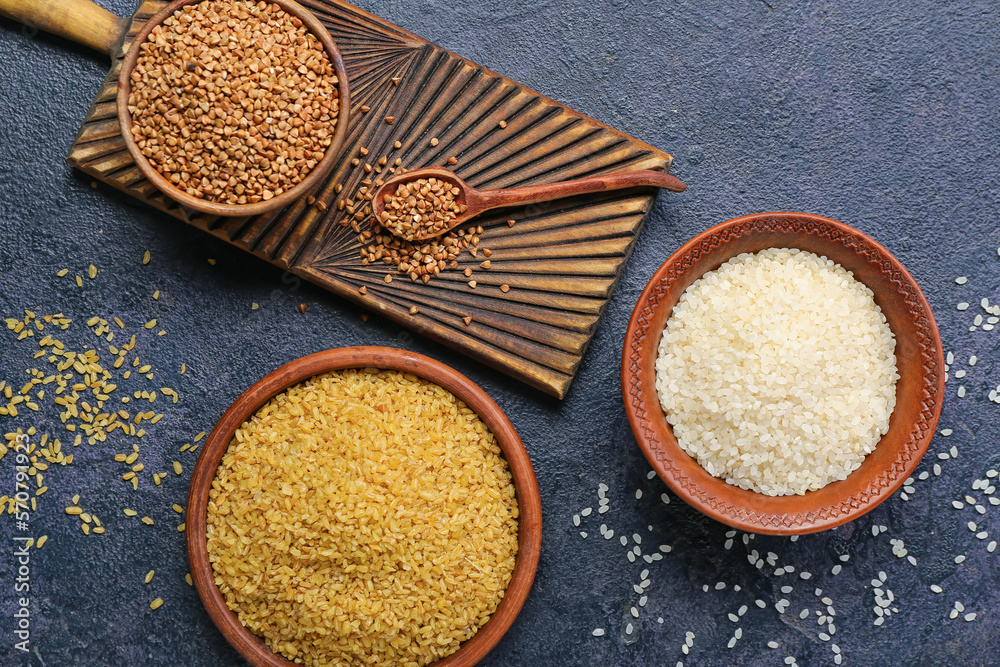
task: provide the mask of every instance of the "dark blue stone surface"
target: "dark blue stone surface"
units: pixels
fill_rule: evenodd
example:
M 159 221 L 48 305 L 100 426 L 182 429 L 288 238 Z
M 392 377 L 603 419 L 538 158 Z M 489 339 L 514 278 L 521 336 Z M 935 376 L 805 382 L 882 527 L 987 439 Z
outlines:
M 185 462 L 185 475 L 131 492 L 112 456 L 131 447 L 132 439 L 76 448 L 74 464 L 47 472 L 49 488 L 28 531 L 50 539 L 31 555 L 31 653 L 14 650 L 14 522 L 0 517 L 0 665 L 189 665 L 209 667 L 243 664 L 217 633 L 183 578 L 187 564 L 171 503 L 183 503 L 193 458 L 176 449 L 212 424 L 230 402 L 262 374 L 298 356 L 332 347 L 365 344 L 405 347 L 442 360 L 478 381 L 508 413 L 533 458 L 545 510 L 544 547 L 535 587 L 517 623 L 483 665 L 778 665 L 792 655 L 800 666 L 834 664 L 833 642 L 852 665 L 994 665 L 1000 634 L 1000 556 L 988 553 L 986 544 L 1000 536 L 1000 514 L 971 483 L 1000 463 L 1000 408 L 986 397 L 1000 381 L 997 332 L 970 331 L 982 298 L 1000 302 L 998 199 L 1000 20 L 992 3 L 747 0 L 721 3 L 602 0 L 468 2 L 369 0 L 362 7 L 677 156 L 674 172 L 691 186 L 683 195 L 661 194 L 566 401 L 559 402 L 375 317 L 363 324 L 361 311 L 266 264 L 92 181 L 64 164 L 63 157 L 108 66 L 103 57 L 0 19 L 0 315 L 62 312 L 76 320 L 63 340 L 97 345 L 84 323 L 91 315 L 120 316 L 133 327 L 155 316 L 167 336 L 140 331 L 140 353 L 183 398 L 140 442 L 148 470 L 167 470 L 174 458 Z M 956 354 L 941 424 L 954 434 L 936 437 L 919 471 L 943 470 L 918 483 L 908 502 L 898 494 L 867 516 L 836 531 L 790 540 L 738 535 L 726 551 L 726 529 L 677 501 L 662 505 L 663 484 L 649 472 L 625 420 L 619 383 L 620 348 L 629 314 L 645 283 L 662 261 L 689 237 L 728 218 L 765 210 L 801 210 L 833 217 L 875 236 L 911 270 L 936 311 L 946 348 Z M 0 331 L 0 378 L 19 386 L 38 346 Z M 106 535 L 86 537 L 63 511 L 74 493 L 106 522 Z M 0 420 L 3 432 L 30 426 L 60 435 L 58 415 L 47 398 L 42 411 Z M 876 628 L 871 580 L 883 571 L 899 612 Z M 644 554 L 668 543 L 673 551 L 652 565 L 629 563 L 618 536 L 640 534 Z M 611 510 L 574 528 L 572 515 L 596 504 L 598 484 L 608 484 Z M 824 642 L 815 618 L 822 596 L 834 601 L 836 634 Z M 782 577 L 747 562 L 753 550 L 797 569 Z M 629 614 L 644 567 L 652 582 L 637 620 Z M 84 276 L 90 262 L 101 271 L 82 288 L 54 274 L 62 267 Z M 0 462 L 0 496 L 14 488 L 11 454 Z M 968 493 L 984 504 L 985 514 L 950 506 Z M 157 520 L 148 527 L 120 513 L 125 505 Z M 895 556 L 889 540 L 902 540 L 918 566 Z M 134 9 L 132 0 L 101 1 L 122 15 Z M 687 630 L 696 634 L 689 656 L 680 651 Z M 966 526 L 971 520 L 990 535 L 982 541 Z M 956 621 L 948 618 L 956 600 L 967 609 Z M 841 554 L 851 555 L 839 575 L 831 573 Z M 600 538 L 601 521 L 616 532 L 613 540 Z M 147 603 L 158 595 L 166 604 L 153 613 Z M 784 615 L 774 609 L 781 598 L 791 603 Z M 937 461 L 954 444 L 960 456 Z M 726 616 L 750 608 L 735 624 Z M 727 649 L 738 626 L 743 638 Z

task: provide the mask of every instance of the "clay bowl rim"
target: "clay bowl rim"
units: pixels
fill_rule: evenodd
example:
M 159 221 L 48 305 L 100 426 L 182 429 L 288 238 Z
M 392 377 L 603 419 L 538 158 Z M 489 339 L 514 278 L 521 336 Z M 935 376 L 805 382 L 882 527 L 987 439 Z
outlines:
M 128 108 L 128 101 L 131 89 L 130 75 L 134 68 L 140 52 L 138 46 L 144 43 L 153 29 L 183 6 L 200 3 L 208 0 L 174 0 L 150 18 L 128 48 L 119 74 L 116 105 L 124 142 L 135 163 L 141 172 L 160 192 L 181 205 L 206 214 L 229 217 L 253 216 L 282 208 L 307 195 L 328 175 L 335 165 L 346 137 L 349 120 L 350 97 L 347 73 L 340 53 L 332 37 L 319 20 L 307 9 L 292 0 L 268 0 L 301 20 L 306 28 L 321 42 L 334 67 L 338 79 L 339 107 L 336 126 L 332 141 L 321 160 L 301 183 L 269 200 L 248 204 L 226 204 L 204 200 L 189 195 L 173 185 L 169 180 L 158 172 L 141 152 L 132 137 L 133 120 Z
M 915 470 L 934 435 L 942 407 L 944 387 L 942 342 L 930 307 L 919 286 L 902 264 L 874 239 L 847 225 L 818 215 L 790 212 L 767 212 L 740 217 L 712 227 L 684 244 L 655 272 L 635 305 L 625 337 L 621 371 L 623 399 L 631 428 L 641 450 L 659 476 L 676 495 L 706 515 L 729 526 L 753 533 L 777 535 L 800 535 L 830 529 L 861 517 L 892 495 Z M 803 495 L 771 497 L 734 486 L 712 476 L 679 447 L 660 405 L 655 387 L 655 361 L 662 329 L 681 293 L 700 276 L 740 252 L 752 252 L 769 247 L 795 247 L 825 255 L 844 265 L 872 290 L 896 337 L 897 368 L 901 377 L 897 385 L 897 402 L 888 431 L 874 452 L 847 479 Z M 911 318 L 902 322 L 895 309 L 900 309 Z M 833 249 L 840 257 L 832 257 L 821 248 Z
M 476 411 L 493 432 L 508 464 L 514 481 L 519 506 L 518 549 L 514 573 L 501 602 L 491 619 L 453 654 L 433 663 L 434 667 L 470 667 L 480 661 L 504 636 L 520 612 L 532 586 L 540 557 L 542 533 L 542 511 L 539 488 L 528 453 L 513 426 L 499 406 L 473 381 L 445 364 L 417 353 L 391 348 L 369 346 L 331 349 L 296 359 L 267 374 L 248 389 L 226 410 L 205 441 L 192 474 L 186 509 L 186 547 L 194 585 L 209 616 L 225 638 L 254 667 L 292 667 L 296 664 L 276 653 L 261 639 L 242 626 L 235 613 L 231 612 L 214 582 L 207 552 L 207 508 L 209 492 L 215 473 L 236 429 L 271 398 L 291 386 L 324 372 L 352 368 L 380 368 L 411 373 L 442 386 Z

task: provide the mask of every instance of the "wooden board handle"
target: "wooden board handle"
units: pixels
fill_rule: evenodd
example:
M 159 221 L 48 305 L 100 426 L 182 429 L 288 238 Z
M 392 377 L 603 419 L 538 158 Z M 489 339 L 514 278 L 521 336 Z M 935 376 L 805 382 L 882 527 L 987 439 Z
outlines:
M 113 57 L 128 23 L 127 19 L 121 18 L 88 0 L 0 0 L 0 14 L 25 24 L 84 45 Z

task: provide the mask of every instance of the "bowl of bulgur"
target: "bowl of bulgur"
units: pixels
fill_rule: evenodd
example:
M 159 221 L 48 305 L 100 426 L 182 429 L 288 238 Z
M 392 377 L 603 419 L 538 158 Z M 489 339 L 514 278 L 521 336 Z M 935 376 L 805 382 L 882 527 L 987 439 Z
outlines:
M 932 439 L 942 406 L 944 386 L 944 352 L 931 309 L 915 280 L 891 253 L 864 233 L 829 218 L 803 213 L 762 213 L 734 219 L 709 229 L 682 246 L 654 274 L 635 306 L 624 343 L 621 374 L 625 406 L 635 439 L 655 471 L 680 498 L 714 519 L 747 532 L 783 535 L 802 534 L 828 529 L 858 518 L 891 496 L 912 474 Z
M 346 72 L 336 44 L 321 22 L 310 12 L 292 0 L 175 0 L 153 16 L 136 36 L 126 54 L 118 81 L 117 108 L 125 144 L 141 174 L 168 197 L 190 209 L 219 216 L 250 216 L 281 208 L 311 193 L 334 166 L 346 135 L 350 102 Z
M 481 660 L 509 629 L 526 599 L 537 568 L 541 539 L 541 506 L 537 482 L 526 450 L 503 411 L 475 383 L 447 366 L 422 355 L 389 348 L 359 347 L 329 350 L 295 360 L 260 379 L 230 406 L 207 439 L 192 476 L 188 500 L 187 547 L 193 582 L 209 614 L 226 639 L 254 666 L 389 665 L 467 667 Z

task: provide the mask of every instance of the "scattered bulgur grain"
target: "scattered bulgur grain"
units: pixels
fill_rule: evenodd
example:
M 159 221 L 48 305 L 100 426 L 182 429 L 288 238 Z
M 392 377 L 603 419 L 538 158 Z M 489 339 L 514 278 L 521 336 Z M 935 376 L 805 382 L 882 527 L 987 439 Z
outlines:
M 150 525 L 154 525 L 154 520 L 148 516 L 144 516 L 141 520 L 143 524 Z
M 154 576 L 155 572 L 155 570 L 151 570 L 145 575 L 144 579 L 144 583 L 149 584 L 152 580 Z
M 97 267 L 93 264 L 90 264 L 88 268 L 88 274 L 90 279 L 96 278 L 98 271 Z
M 44 535 L 37 539 L 36 548 L 40 549 L 44 545 L 48 538 L 48 535 Z
M 149 606 L 151 610 L 155 610 L 163 605 L 163 600 L 159 597 L 150 602 Z
M 151 257 L 150 251 L 146 250 L 148 251 L 145 251 L 143 256 L 142 263 L 145 265 L 149 264 Z
M 176 475 L 180 475 L 184 472 L 183 471 L 182 465 L 178 461 L 174 461 L 173 464 L 173 469 Z

